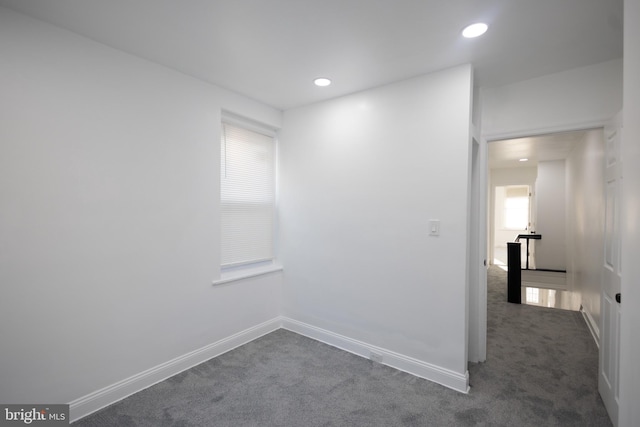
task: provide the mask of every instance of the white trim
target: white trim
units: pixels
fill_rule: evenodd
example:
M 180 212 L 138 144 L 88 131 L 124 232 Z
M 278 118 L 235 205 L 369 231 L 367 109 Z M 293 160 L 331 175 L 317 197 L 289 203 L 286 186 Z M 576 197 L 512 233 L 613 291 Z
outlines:
M 278 128 L 233 112 L 222 108 L 221 113 L 221 119 L 222 123 L 227 123 L 248 129 L 253 131 L 270 137 L 275 138 L 277 134 Z
M 599 348 L 599 328 L 597 324 L 589 312 L 585 310 L 583 306 L 580 306 L 580 312 L 581 312 L 589 330 L 595 342 L 597 347 Z
M 462 374 L 401 354 L 338 334 L 298 321 L 283 316 L 282 321 L 282 328 L 289 330 L 365 358 L 370 359 L 373 353 L 377 356 L 381 356 L 383 364 L 408 373 L 442 385 L 465 394 L 469 392 L 469 373 Z
M 475 124 L 471 123 L 470 127 L 471 129 L 470 134 L 471 132 L 471 138 L 476 140 L 479 143 L 481 139 L 481 133 L 479 129 Z
M 373 354 L 382 359 L 381 363 L 391 367 L 425 379 L 466 394 L 469 390 L 469 373 L 460 374 L 438 366 L 373 345 L 369 344 L 285 317 L 280 316 L 163 363 L 70 402 L 70 422 L 74 422 L 166 379 L 281 328 L 288 330 L 365 358 L 371 359 Z
M 474 363 L 486 361 L 487 313 L 487 217 L 488 213 L 487 206 L 488 170 L 486 166 L 487 142 L 483 139 L 475 135 L 478 129 L 474 129 L 474 136 L 471 141 L 469 175 L 469 208 L 471 212 L 476 212 L 476 215 L 468 215 L 468 235 L 467 250 L 469 259 L 466 297 L 467 361 Z M 474 156 L 474 147 L 478 149 Z
M 213 281 L 212 284 L 215 286 L 231 282 L 249 278 L 258 276 L 274 272 L 282 271 L 283 269 L 282 265 L 276 264 L 269 264 L 271 265 L 235 270 L 231 271 L 222 273 L 221 278 Z
M 236 348 L 280 328 L 280 319 L 279 317 L 260 324 L 178 357 L 96 391 L 70 402 L 70 421 L 74 422 L 90 414 L 188 369 Z
M 610 118 L 603 118 L 582 122 L 578 122 L 528 129 L 521 129 L 513 131 L 483 134 L 482 137 L 488 142 L 526 137 L 568 132 L 602 128 L 606 124 L 610 122 Z

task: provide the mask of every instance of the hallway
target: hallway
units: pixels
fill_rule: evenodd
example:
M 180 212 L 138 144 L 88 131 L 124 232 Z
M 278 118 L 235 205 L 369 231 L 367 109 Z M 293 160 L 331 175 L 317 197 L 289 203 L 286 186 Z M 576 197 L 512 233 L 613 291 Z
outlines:
M 557 310 L 533 306 L 507 303 L 507 273 L 495 265 L 488 269 L 487 332 L 487 362 L 470 365 L 471 394 L 478 393 L 493 395 L 497 401 L 493 408 L 504 408 L 505 415 L 496 419 L 517 421 L 519 425 L 596 426 L 612 426 L 598 391 L 598 349 L 580 313 L 575 311 Z
M 570 291 L 566 290 L 566 285 L 562 286 L 554 287 L 542 284 L 535 287 L 525 285 L 525 280 L 523 277 L 523 284 L 521 293 L 522 297 L 522 304 L 532 305 L 542 307 L 553 308 L 576 311 L 580 311 L 580 300 L 579 296 Z M 506 247 L 500 247 L 498 246 L 494 248 L 494 257 L 491 269 L 496 268 L 507 271 L 507 254 Z

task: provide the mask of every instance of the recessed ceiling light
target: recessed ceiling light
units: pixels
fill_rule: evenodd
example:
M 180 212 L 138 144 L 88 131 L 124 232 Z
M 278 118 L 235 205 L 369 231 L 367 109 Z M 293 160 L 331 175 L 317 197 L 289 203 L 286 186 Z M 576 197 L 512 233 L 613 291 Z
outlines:
M 519 161 L 521 162 L 525 162 L 529 160 L 528 158 L 520 158 Z
M 475 23 L 468 26 L 462 31 L 462 35 L 466 38 L 474 38 L 479 36 L 485 33 L 488 29 L 488 25 L 484 23 Z
M 327 78 L 323 78 L 321 77 L 322 78 L 317 78 L 314 80 L 314 84 L 321 87 L 328 86 L 331 84 L 331 80 Z

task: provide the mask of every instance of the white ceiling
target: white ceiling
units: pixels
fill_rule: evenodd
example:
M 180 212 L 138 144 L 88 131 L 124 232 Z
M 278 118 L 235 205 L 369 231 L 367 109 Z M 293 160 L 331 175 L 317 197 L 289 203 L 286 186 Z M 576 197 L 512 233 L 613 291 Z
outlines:
M 281 109 L 299 106 L 464 63 L 475 64 L 477 86 L 495 86 L 622 57 L 622 0 L 195 0 L 0 0 L 0 4 L 86 36 L 100 42 L 240 93 Z M 479 39 L 464 40 L 459 33 L 466 24 L 482 20 L 490 25 L 488 33 Z M 311 80 L 318 76 L 328 76 L 335 82 L 327 88 L 314 87 Z
M 577 143 L 578 145 L 587 131 L 574 131 L 522 138 L 512 139 L 492 142 L 488 144 L 489 150 L 489 169 L 504 168 L 527 167 L 535 167 L 541 161 L 561 160 L 566 159 Z M 528 162 L 519 162 L 523 158 L 527 158 Z

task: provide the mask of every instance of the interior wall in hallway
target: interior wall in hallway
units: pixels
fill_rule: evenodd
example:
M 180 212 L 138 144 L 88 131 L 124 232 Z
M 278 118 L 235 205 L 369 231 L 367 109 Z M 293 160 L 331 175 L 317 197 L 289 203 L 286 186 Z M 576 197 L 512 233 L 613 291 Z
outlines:
M 600 322 L 600 300 L 602 283 L 604 212 L 604 146 L 602 129 L 587 131 L 584 137 L 573 149 L 566 161 L 567 207 L 567 284 L 569 289 L 578 294 L 584 310 L 597 335 Z
M 542 161 L 538 163 L 538 173 L 535 188 L 536 232 L 542 236 L 541 240 L 535 242 L 535 258 L 536 268 L 541 269 L 566 270 L 566 202 L 567 198 L 566 189 L 566 177 L 565 160 L 555 160 L 553 161 Z
M 583 129 L 597 123 L 605 123 L 622 109 L 622 58 L 584 67 L 573 69 L 499 87 L 482 88 L 480 92 L 482 108 L 482 135 L 488 139 L 500 139 L 569 130 Z

